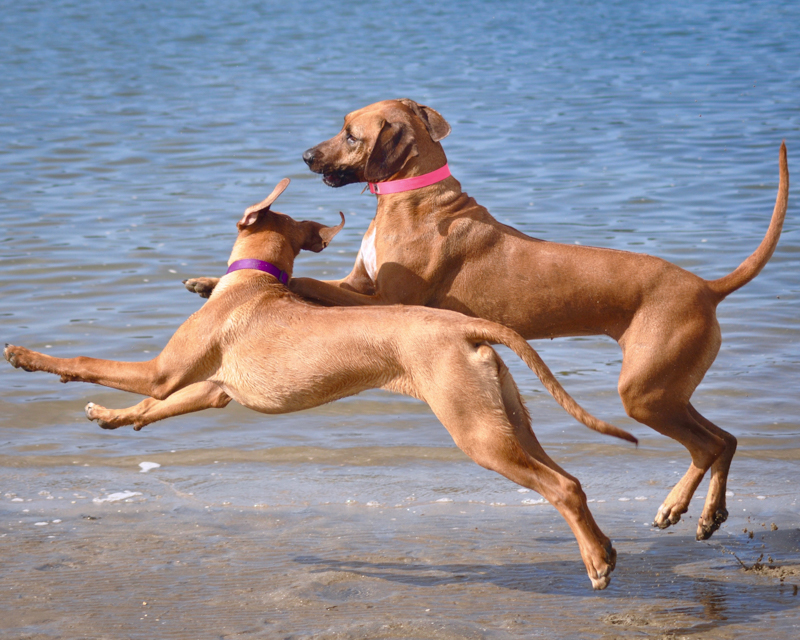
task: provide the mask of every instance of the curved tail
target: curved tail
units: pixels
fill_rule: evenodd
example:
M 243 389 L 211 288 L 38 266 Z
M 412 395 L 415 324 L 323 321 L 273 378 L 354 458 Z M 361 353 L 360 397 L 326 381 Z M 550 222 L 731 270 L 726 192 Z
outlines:
M 721 278 L 707 282 L 708 286 L 718 297 L 718 302 L 756 277 L 772 256 L 777 245 L 781 232 L 787 209 L 789 188 L 789 173 L 785 140 L 781 145 L 779 155 L 779 188 L 773 213 L 769 227 L 764 238 L 756 250 L 733 271 L 729 274 Z
M 481 323 L 474 327 L 474 333 L 469 337 L 495 344 L 502 344 L 514 351 L 537 376 L 545 388 L 564 409 L 576 419 L 591 429 L 603 434 L 614 436 L 638 445 L 638 439 L 626 431 L 599 419 L 590 414 L 573 399 L 561 385 L 539 355 L 518 333 L 504 326 L 488 321 L 478 321 Z

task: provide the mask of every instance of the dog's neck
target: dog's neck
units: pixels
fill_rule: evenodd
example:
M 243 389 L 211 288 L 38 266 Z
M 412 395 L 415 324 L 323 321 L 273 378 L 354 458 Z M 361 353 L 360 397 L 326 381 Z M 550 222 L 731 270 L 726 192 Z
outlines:
M 395 193 L 377 194 L 377 207 L 376 216 L 389 220 L 398 218 L 398 213 L 402 212 L 402 217 L 412 220 L 417 220 L 421 218 L 432 219 L 439 219 L 446 218 L 465 206 L 469 196 L 462 191 L 460 182 L 451 175 L 444 179 L 428 186 L 412 190 Z M 425 175 L 421 172 L 414 172 L 420 175 Z
M 394 192 L 390 189 L 381 194 L 379 186 L 377 194 L 378 214 L 383 210 L 390 211 L 398 207 L 408 207 L 410 211 L 424 210 L 419 208 L 422 202 L 434 199 L 436 203 L 434 209 L 447 208 L 460 200 L 462 196 L 461 185 L 451 174 L 422 187 Z M 447 159 L 441 144 L 430 141 L 428 145 L 421 146 L 418 153 L 407 161 L 400 172 L 390 177 L 384 184 L 408 180 L 415 180 L 435 173 L 447 165 Z
M 238 267 L 237 271 L 251 276 L 267 272 L 285 285 L 291 277 L 296 253 L 288 240 L 282 235 L 272 230 L 252 231 L 245 229 L 238 236 L 228 262 L 229 267 Z M 263 268 L 257 263 L 271 265 L 275 269 Z

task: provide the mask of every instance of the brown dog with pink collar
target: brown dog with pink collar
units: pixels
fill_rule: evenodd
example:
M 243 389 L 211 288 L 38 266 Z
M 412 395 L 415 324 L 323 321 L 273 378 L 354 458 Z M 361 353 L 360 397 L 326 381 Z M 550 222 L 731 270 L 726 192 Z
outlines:
M 437 111 L 408 99 L 381 101 L 348 114 L 340 134 L 304 152 L 303 159 L 331 187 L 366 181 L 377 196 L 377 212 L 366 233 L 352 272 L 342 280 L 322 282 L 306 278 L 293 279 L 289 287 L 304 296 L 329 305 L 413 304 L 448 309 L 500 322 L 529 339 L 605 334 L 615 339 L 622 347 L 623 361 L 618 387 L 627 415 L 684 445 L 692 456 L 689 470 L 668 495 L 656 514 L 654 524 L 663 529 L 679 521 L 706 472 L 711 469 L 710 487 L 697 528 L 697 539 L 708 539 L 727 517 L 725 493 L 728 472 L 737 444 L 736 438 L 700 414 L 689 400 L 715 358 L 722 343 L 715 308 L 728 295 L 754 278 L 769 260 L 777 244 L 787 209 L 789 178 L 785 144 L 780 146 L 779 163 L 780 181 L 775 208 L 765 237 L 755 252 L 728 275 L 709 282 L 657 257 L 621 251 L 548 242 L 532 238 L 495 220 L 487 210 L 461 190 L 461 185 L 446 169 L 447 160 L 440 141 L 450 133 L 450 126 Z M 202 294 L 214 286 L 213 278 L 188 281 L 187 287 Z M 392 188 L 405 180 L 418 181 L 409 190 Z
M 441 141 L 451 128 L 437 111 L 409 100 L 388 100 L 348 114 L 340 134 L 304 153 L 304 161 L 332 187 L 362 181 L 377 183 L 377 213 L 368 230 L 352 273 L 342 280 L 323 283 L 308 279 L 294 280 L 292 290 L 327 304 L 416 304 L 449 309 L 493 320 L 516 330 L 527 339 L 602 334 L 615 338 L 623 350 L 623 363 L 618 387 L 627 414 L 687 447 L 692 465 L 659 508 L 654 523 L 662 529 L 679 521 L 705 473 L 711 469 L 711 483 L 697 530 L 697 539 L 708 539 L 726 518 L 725 496 L 727 475 L 736 447 L 736 438 L 704 417 L 690 403 L 690 397 L 719 352 L 721 338 L 715 310 L 725 297 L 754 278 L 770 258 L 778 242 L 787 208 L 789 181 L 785 144 L 780 149 L 780 182 L 776 204 L 766 236 L 754 253 L 729 275 L 709 282 L 659 258 L 628 252 L 540 241 L 499 223 L 462 190 L 458 181 L 450 176 L 407 190 L 390 190 L 396 180 L 423 180 L 447 165 Z

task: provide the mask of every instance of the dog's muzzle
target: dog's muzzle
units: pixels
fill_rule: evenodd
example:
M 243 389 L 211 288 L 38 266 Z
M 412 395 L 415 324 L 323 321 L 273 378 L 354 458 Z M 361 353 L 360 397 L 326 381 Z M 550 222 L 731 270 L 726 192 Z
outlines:
M 321 155 L 316 146 L 305 151 L 302 156 L 304 161 L 312 172 L 322 174 L 324 183 L 329 186 L 334 188 L 361 181 L 354 170 L 349 168 L 339 169 L 334 169 L 323 166 L 320 161 Z

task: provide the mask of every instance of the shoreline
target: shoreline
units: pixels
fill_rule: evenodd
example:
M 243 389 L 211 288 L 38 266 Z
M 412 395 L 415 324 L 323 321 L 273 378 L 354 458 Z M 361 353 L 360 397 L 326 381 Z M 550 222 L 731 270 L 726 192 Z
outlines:
M 131 505 L 109 505 L 102 515 L 62 520 L 68 533 L 52 535 L 52 526 L 1 534 L 5 557 L 3 630 L 19 637 L 134 637 L 193 638 L 199 637 L 386 638 L 422 637 L 429 638 L 555 637 L 640 637 L 640 633 L 689 634 L 693 637 L 735 638 L 753 632 L 764 638 L 786 638 L 800 622 L 796 591 L 800 576 L 799 529 L 760 532 L 752 539 L 741 535 L 720 537 L 723 542 L 697 543 L 685 531 L 655 532 L 643 527 L 614 542 L 619 554 L 613 581 L 605 592 L 592 592 L 572 537 L 552 510 L 534 510 L 525 524 L 494 509 L 490 517 L 463 505 L 428 505 L 440 513 L 414 514 L 397 509 L 390 517 L 347 507 L 273 510 L 267 517 L 234 509 L 202 510 L 192 508 L 146 509 Z M 742 569 L 732 553 L 749 565 L 766 552 L 784 574 Z
M 213 499 L 206 491 L 175 490 L 164 467 L 145 473 L 82 468 L 82 474 L 51 474 L 35 468 L 5 479 L 0 508 L 0 553 L 4 559 L 0 627 L 5 636 L 27 638 L 263 638 L 523 638 L 538 637 L 637 638 L 643 636 L 731 639 L 754 634 L 762 638 L 791 638 L 800 625 L 800 513 L 782 497 L 743 495 L 725 525 L 707 543 L 694 541 L 694 512 L 670 529 L 659 531 L 649 525 L 657 504 L 654 500 L 596 499 L 591 507 L 597 521 L 613 540 L 619 559 L 609 588 L 593 593 L 569 527 L 549 504 L 536 504 L 537 494 L 515 494 L 515 504 L 471 500 L 465 495 L 436 499 L 423 496 L 383 503 L 360 500 L 327 504 L 250 504 L 248 491 L 232 473 L 225 491 Z

